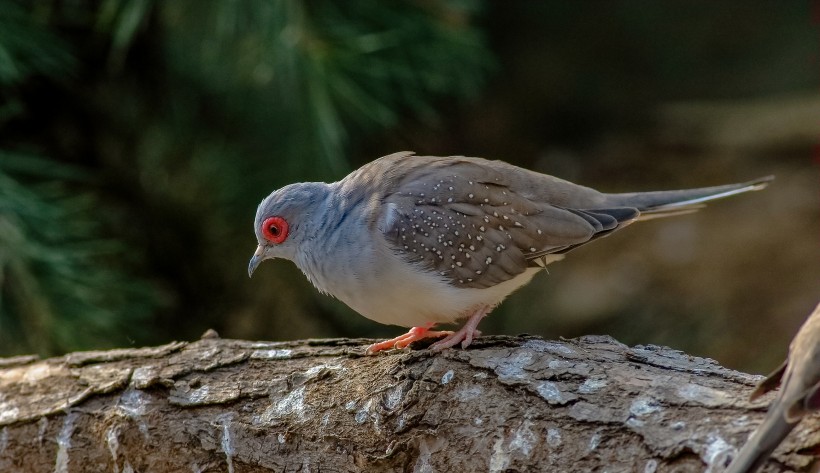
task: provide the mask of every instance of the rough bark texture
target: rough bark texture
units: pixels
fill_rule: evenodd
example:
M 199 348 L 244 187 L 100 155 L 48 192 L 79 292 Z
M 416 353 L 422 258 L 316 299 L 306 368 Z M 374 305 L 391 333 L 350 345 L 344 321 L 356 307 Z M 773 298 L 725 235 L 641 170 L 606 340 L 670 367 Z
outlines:
M 364 358 L 362 340 L 313 340 L 284 343 L 258 343 L 209 337 L 193 343 L 175 343 L 153 348 L 78 353 L 41 361 L 26 356 L 0 361 L 0 472 L 217 472 L 496 471 L 718 472 L 762 418 L 766 403 L 752 405 L 745 401 L 757 378 L 721 367 L 715 362 L 657 346 L 628 347 L 604 336 L 550 342 L 534 337 L 482 337 L 469 350 L 448 350 L 437 355 L 421 349 Z M 820 440 L 820 424 L 814 416 L 797 428 L 767 466 L 768 471 L 808 471 Z

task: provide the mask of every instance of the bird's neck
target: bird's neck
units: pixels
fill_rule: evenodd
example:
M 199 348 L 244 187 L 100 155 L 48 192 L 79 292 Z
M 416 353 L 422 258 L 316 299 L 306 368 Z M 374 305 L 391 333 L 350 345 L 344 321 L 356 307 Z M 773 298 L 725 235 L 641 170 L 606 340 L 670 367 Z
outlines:
M 361 234 L 367 231 L 368 211 L 363 199 L 359 196 L 339 191 L 335 184 L 327 184 L 327 196 L 323 199 L 318 199 L 309 218 L 311 225 L 305 228 L 304 236 L 294 261 L 314 286 L 321 291 L 339 297 L 338 291 L 333 282 L 354 270 L 355 262 L 349 261 L 350 254 L 359 251 L 363 241 L 367 241 L 367 235 Z

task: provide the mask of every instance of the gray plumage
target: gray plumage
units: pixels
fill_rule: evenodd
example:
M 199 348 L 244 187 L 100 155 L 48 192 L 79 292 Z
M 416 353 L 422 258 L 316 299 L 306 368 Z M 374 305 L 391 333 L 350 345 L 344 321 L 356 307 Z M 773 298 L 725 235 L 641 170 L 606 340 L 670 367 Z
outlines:
M 773 401 L 763 422 L 749 438 L 725 473 L 752 473 L 762 466 L 772 453 L 804 416 L 820 409 L 820 305 L 818 305 L 800 329 L 791 344 L 787 361 L 760 383 L 750 397 L 752 401 L 782 385 L 781 390 Z
M 537 271 L 571 250 L 639 220 L 691 212 L 709 200 L 765 187 L 770 177 L 747 183 L 688 190 L 619 194 L 607 194 L 551 176 L 533 172 L 502 162 L 477 158 L 415 156 L 407 151 L 386 156 L 361 167 L 336 183 L 296 183 L 271 193 L 259 206 L 254 224 L 259 246 L 249 265 L 250 274 L 263 259 L 279 257 L 293 260 L 317 288 L 340 299 L 365 316 L 386 324 L 420 327 L 456 322 L 483 307 L 491 309 L 517 288 L 528 282 Z M 291 225 L 286 241 L 274 244 L 267 240 L 261 227 L 270 216 L 281 216 Z
M 439 273 L 456 287 L 485 288 L 510 279 L 530 267 L 545 267 L 544 256 L 564 253 L 632 222 L 644 212 L 648 216 L 667 213 L 676 214 L 696 209 L 701 198 L 722 193 L 763 187 L 769 178 L 745 184 L 688 190 L 621 194 L 606 194 L 550 176 L 515 167 L 504 162 L 470 158 L 409 157 L 410 153 L 397 153 L 366 165 L 343 180 L 342 190 L 364 180 L 379 191 L 380 202 L 387 207 L 391 225 L 382 233 L 409 262 Z

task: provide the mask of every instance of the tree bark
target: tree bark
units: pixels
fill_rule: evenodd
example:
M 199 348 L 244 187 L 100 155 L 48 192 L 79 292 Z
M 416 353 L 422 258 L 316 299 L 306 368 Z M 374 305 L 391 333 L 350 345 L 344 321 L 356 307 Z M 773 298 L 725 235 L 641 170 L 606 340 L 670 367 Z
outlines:
M 752 405 L 745 400 L 758 378 L 724 368 L 715 362 L 658 346 L 627 347 L 608 337 L 593 336 L 551 342 L 533 337 L 481 337 L 472 347 L 435 353 L 422 349 L 362 357 L 364 340 L 339 339 L 268 343 L 218 339 L 213 333 L 194 343 L 175 342 L 161 347 L 77 353 L 40 361 L 31 356 L 0 360 L 0 472 L 221 472 L 500 471 L 719 472 L 762 419 L 767 402 Z M 820 424 L 815 416 L 803 422 L 776 453 L 765 471 L 808 471 L 820 442 Z

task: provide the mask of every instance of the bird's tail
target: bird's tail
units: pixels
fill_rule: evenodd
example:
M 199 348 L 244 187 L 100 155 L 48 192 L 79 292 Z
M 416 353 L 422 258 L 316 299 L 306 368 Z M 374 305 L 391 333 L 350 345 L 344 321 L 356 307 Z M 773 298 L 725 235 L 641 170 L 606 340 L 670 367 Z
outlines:
M 763 189 L 773 180 L 775 176 L 768 176 L 744 183 L 692 189 L 663 191 L 614 194 L 607 194 L 607 204 L 612 206 L 635 207 L 642 213 L 637 220 L 645 220 L 689 213 L 696 211 L 709 201 L 751 191 L 755 191 Z
M 773 405 L 774 412 L 770 412 L 764 421 L 750 437 L 724 473 L 751 473 L 756 471 L 769 457 L 775 449 L 796 425 L 796 423 L 788 423 L 785 419 L 783 409 L 778 403 Z

